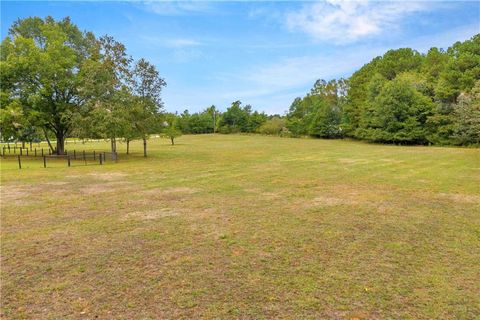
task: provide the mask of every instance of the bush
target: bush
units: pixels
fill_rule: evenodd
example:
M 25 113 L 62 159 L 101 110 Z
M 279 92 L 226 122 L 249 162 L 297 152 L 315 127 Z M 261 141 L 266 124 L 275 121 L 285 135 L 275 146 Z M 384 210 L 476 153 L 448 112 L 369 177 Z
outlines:
M 286 125 L 286 120 L 278 117 L 272 117 L 274 118 L 268 120 L 260 126 L 257 130 L 258 133 L 268 135 L 280 135 L 285 127 Z

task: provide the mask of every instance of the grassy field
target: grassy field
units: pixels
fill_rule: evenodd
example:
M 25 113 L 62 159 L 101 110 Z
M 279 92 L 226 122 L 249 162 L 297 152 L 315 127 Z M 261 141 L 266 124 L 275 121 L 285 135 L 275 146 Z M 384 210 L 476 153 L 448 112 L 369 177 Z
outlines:
M 118 163 L 84 166 L 81 161 L 68 168 L 64 162 L 53 163 L 45 170 L 41 161 L 24 162 L 24 169 L 18 170 L 15 160 L 3 160 L 1 174 L 1 267 L 2 319 L 177 319 L 181 318 L 300 319 L 478 319 L 480 315 L 480 149 L 474 149 L 372 145 L 358 142 L 229 135 L 182 136 L 173 148 L 167 140 L 153 139 L 149 142 L 150 157 L 142 158 L 140 141 L 132 144 L 133 156 L 122 155 Z M 67 149 L 107 149 L 108 143 L 96 142 L 85 145 L 68 145 Z

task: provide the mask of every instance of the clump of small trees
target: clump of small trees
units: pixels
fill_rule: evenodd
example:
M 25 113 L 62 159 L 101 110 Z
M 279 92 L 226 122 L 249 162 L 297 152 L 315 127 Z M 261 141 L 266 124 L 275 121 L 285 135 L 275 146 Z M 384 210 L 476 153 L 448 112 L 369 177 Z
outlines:
M 142 58 L 135 62 L 126 52 L 125 46 L 110 36 L 96 37 L 93 33 L 82 31 L 67 18 L 57 21 L 50 16 L 44 19 L 33 17 L 16 21 L 11 27 L 7 37 L 1 42 L 0 69 L 1 92 L 0 99 L 1 139 L 6 140 L 12 139 L 22 141 L 44 138 L 48 141 L 53 152 L 60 154 L 64 154 L 65 138 L 69 136 L 102 138 L 111 140 L 112 155 L 116 153 L 116 146 L 118 138 L 125 139 L 128 148 L 130 140 L 143 139 L 144 155 L 147 156 L 147 140 L 150 134 L 159 130 L 160 117 L 163 106 L 160 93 L 166 84 L 154 65 Z M 51 136 L 56 138 L 56 145 L 50 145 Z
M 263 112 L 253 111 L 252 106 L 247 104 L 243 107 L 241 101 L 235 101 L 223 112 L 219 112 L 214 105 L 202 111 L 191 114 L 187 109 L 179 115 L 173 114 L 171 116 L 176 117 L 176 127 L 184 133 L 193 134 L 216 133 L 214 132 L 225 133 L 255 133 L 270 117 Z

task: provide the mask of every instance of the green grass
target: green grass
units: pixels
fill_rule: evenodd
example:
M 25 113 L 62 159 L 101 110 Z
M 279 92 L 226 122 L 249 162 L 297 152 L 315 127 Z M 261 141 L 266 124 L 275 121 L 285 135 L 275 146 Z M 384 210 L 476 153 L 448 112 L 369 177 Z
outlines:
M 152 139 L 149 143 L 149 159 L 141 157 L 141 142 L 132 143 L 132 156 L 121 155 L 120 162 L 85 166 L 80 160 L 68 168 L 65 161 L 52 162 L 46 170 L 41 161 L 25 161 L 20 171 L 14 159 L 2 160 L 1 203 L 1 267 L 2 317 L 6 319 L 58 319 L 73 318 L 156 319 L 165 318 L 319 319 L 478 319 L 480 310 L 480 149 L 372 145 L 358 142 L 229 135 L 182 136 L 173 148 L 166 140 Z M 68 144 L 67 149 L 107 150 L 108 143 Z

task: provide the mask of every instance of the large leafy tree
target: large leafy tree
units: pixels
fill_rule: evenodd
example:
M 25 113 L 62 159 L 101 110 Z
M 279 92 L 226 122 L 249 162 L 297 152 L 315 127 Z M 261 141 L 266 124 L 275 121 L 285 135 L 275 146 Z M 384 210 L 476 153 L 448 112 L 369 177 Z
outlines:
M 143 141 L 144 151 L 144 156 L 147 157 L 147 140 L 150 134 L 159 129 L 160 121 L 159 116 L 164 104 L 161 99 L 161 92 L 166 83 L 164 79 L 160 77 L 159 73 L 155 66 L 142 58 L 136 62 L 131 73 L 131 91 L 135 98 L 131 111 L 131 119 L 136 130 Z
M 87 102 L 84 113 L 80 120 L 76 122 L 82 129 L 86 130 L 85 135 L 98 136 L 110 140 L 111 144 L 112 157 L 116 157 L 117 147 L 117 140 L 119 137 L 130 138 L 131 134 L 131 107 L 134 103 L 134 99 L 129 88 L 131 76 L 130 67 L 132 61 L 131 57 L 127 55 L 125 46 L 110 36 L 103 36 L 96 43 L 97 48 L 96 55 L 89 61 L 85 65 L 82 71 L 81 85 L 82 93 Z
M 436 87 L 435 97 L 440 101 L 453 103 L 457 102 L 457 99 L 461 93 L 470 90 L 474 86 L 476 81 L 480 79 L 480 34 L 478 34 L 471 39 L 463 42 L 456 42 L 452 47 L 448 48 L 447 52 L 448 58 L 443 69 L 439 74 L 439 78 Z
M 56 154 L 64 154 L 65 137 L 70 133 L 73 127 L 75 116 L 86 102 L 80 88 L 82 70 L 94 53 L 96 48 L 96 40 L 92 33 L 82 32 L 67 18 L 56 22 L 51 16 L 44 19 L 38 18 L 31 18 L 21 19 L 15 22 L 10 29 L 7 38 L 3 40 L 1 50 L 2 95 L 8 95 L 10 100 L 18 101 L 22 108 L 24 113 L 29 115 L 36 125 L 46 133 L 51 132 L 56 136 Z
M 431 100 L 416 89 L 415 84 L 409 81 L 408 77 L 399 77 L 396 79 L 385 83 L 380 89 L 379 94 L 372 94 L 368 102 L 372 111 L 363 113 L 363 120 L 357 134 L 361 137 L 368 140 L 379 142 L 385 142 L 407 144 L 422 144 L 427 142 L 427 136 L 428 132 L 425 124 L 428 117 L 433 113 L 433 104 Z

